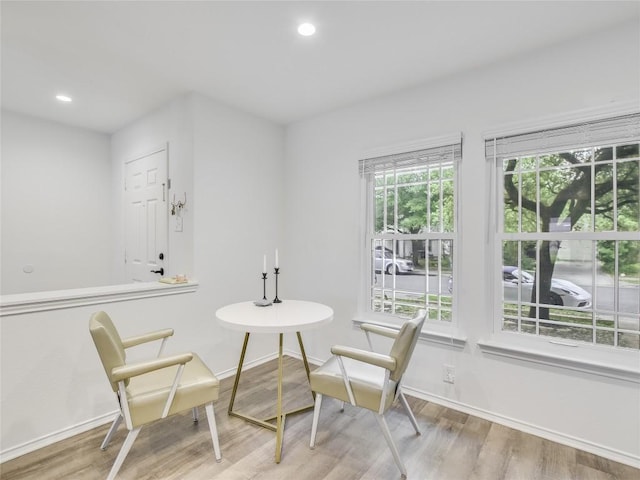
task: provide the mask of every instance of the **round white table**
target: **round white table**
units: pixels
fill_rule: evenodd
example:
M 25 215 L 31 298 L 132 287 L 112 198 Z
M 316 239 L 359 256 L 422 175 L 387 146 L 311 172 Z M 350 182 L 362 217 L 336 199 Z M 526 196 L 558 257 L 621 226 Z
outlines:
M 328 306 L 314 302 L 295 300 L 288 300 L 265 307 L 257 306 L 252 302 L 244 302 L 233 304 L 223 307 L 216 311 L 216 317 L 223 326 L 235 330 L 256 333 L 286 333 L 297 332 L 317 327 L 330 322 L 333 318 L 333 310 Z
M 267 306 L 258 306 L 251 302 L 244 302 L 228 305 L 217 310 L 215 315 L 221 325 L 229 329 L 246 332 L 237 369 L 228 410 L 228 414 L 245 420 L 276 432 L 276 444 L 275 459 L 276 463 L 280 463 L 281 457 L 285 418 L 289 415 L 313 409 L 313 404 L 288 412 L 282 412 L 283 349 L 283 333 L 296 333 L 306 373 L 309 379 L 310 371 L 300 332 L 322 326 L 332 321 L 333 317 L 333 310 L 328 306 L 314 302 L 295 300 L 286 300 L 281 303 L 277 303 Z M 275 333 L 279 334 L 277 405 L 275 417 L 262 420 L 236 412 L 233 408 L 249 338 L 251 333 Z M 276 424 L 271 423 L 275 419 Z

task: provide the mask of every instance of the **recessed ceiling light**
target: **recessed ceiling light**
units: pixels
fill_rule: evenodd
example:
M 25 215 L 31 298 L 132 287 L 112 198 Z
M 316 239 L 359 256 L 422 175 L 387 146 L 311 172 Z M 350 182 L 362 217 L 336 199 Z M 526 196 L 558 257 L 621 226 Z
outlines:
M 71 102 L 72 100 L 72 98 L 66 95 L 60 94 L 58 95 L 56 95 L 56 99 L 62 102 Z
M 314 34 L 316 30 L 315 26 L 312 24 L 308 23 L 304 23 L 299 25 L 298 29 L 298 33 L 301 35 L 306 36 L 310 36 Z

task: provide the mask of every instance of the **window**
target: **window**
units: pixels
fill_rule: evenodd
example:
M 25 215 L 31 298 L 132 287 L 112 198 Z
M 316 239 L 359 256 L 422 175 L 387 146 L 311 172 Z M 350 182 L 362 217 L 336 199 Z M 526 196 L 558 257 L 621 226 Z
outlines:
M 456 240 L 456 185 L 457 165 L 461 157 L 461 135 L 438 140 L 437 146 L 408 152 L 370 158 L 360 161 L 360 170 L 363 181 L 366 224 L 364 239 L 365 293 L 366 311 L 402 317 L 412 317 L 418 308 L 427 308 L 428 320 L 450 325 L 452 321 L 452 273 Z
M 639 198 L 640 174 L 640 115 L 634 114 L 565 127 L 513 136 L 487 139 L 486 155 L 496 166 L 498 230 L 496 277 L 502 286 L 499 290 L 499 330 L 571 343 L 582 342 L 622 349 L 640 349 L 640 209 Z

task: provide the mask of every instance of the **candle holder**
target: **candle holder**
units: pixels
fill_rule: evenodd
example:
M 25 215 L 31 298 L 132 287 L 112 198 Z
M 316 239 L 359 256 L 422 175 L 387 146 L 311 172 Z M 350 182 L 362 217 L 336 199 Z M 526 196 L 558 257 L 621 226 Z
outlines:
M 278 282 L 279 270 L 281 270 L 277 267 L 274 268 L 275 274 L 275 297 L 273 301 L 273 303 L 282 303 L 282 299 L 281 301 L 278 297 Z
M 260 306 L 267 306 L 272 305 L 272 302 L 268 301 L 266 297 L 266 285 L 267 273 L 263 271 L 262 275 L 263 285 L 263 297 L 261 300 L 255 301 L 254 302 L 255 305 Z

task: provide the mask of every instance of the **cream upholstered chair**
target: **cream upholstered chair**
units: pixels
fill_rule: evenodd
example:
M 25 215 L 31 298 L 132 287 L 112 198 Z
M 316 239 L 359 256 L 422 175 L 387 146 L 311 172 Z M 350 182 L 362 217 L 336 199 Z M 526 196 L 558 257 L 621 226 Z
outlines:
M 407 367 L 418 339 L 426 314 L 426 310 L 420 310 L 413 319 L 405 321 L 399 331 L 364 323 L 361 328 L 368 333 L 375 333 L 394 338 L 394 342 L 388 355 L 360 349 L 337 345 L 332 347 L 331 351 L 333 355 L 329 360 L 310 374 L 311 389 L 315 392 L 315 402 L 310 447 L 314 449 L 319 417 L 323 396 L 329 396 L 373 412 L 403 478 L 406 478 L 407 472 L 391 435 L 384 416 L 395 400 L 399 398 L 417 434 L 420 433 L 416 420 L 401 390 L 402 377 Z
M 124 420 L 129 432 L 107 478 L 109 480 L 114 479 L 143 425 L 191 408 L 197 422 L 197 407 L 203 405 L 206 411 L 216 459 L 221 460 L 213 403 L 218 398 L 219 381 L 195 353 L 186 353 L 168 356 L 161 356 L 166 341 L 173 333 L 173 329 L 166 329 L 125 339 L 121 339 L 113 323 L 108 315 L 103 311 L 92 314 L 90 321 L 90 332 L 112 388 L 117 395 L 120 410 L 101 446 L 105 450 L 119 424 Z M 162 340 L 158 358 L 142 362 L 130 364 L 126 363 L 126 348 L 157 340 Z

